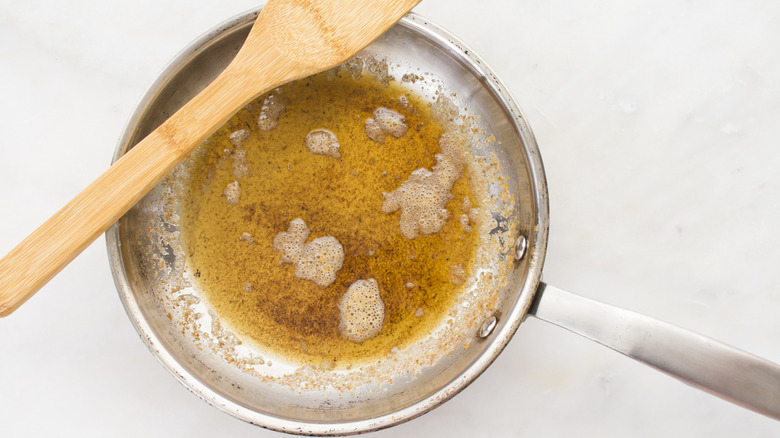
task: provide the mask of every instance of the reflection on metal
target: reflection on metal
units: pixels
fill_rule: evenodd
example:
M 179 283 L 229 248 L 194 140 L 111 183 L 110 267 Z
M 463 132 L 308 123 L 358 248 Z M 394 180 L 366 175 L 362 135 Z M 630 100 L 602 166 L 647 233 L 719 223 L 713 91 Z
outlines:
M 494 316 L 489 317 L 482 325 L 479 330 L 478 335 L 481 338 L 487 338 L 494 330 L 497 325 L 497 318 Z
M 517 261 L 522 260 L 525 255 L 527 248 L 527 241 L 526 236 L 520 235 L 515 242 L 515 252 L 514 256 Z

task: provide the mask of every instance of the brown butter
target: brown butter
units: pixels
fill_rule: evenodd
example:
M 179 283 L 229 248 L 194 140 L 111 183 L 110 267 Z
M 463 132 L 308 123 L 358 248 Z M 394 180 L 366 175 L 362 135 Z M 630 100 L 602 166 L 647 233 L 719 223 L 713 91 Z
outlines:
M 451 266 L 461 265 L 469 275 L 478 242 L 477 232 L 466 233 L 457 220 L 466 195 L 473 201 L 480 199 L 470 193 L 468 170 L 455 184 L 447 208 L 451 216 L 439 233 L 410 240 L 401 235 L 398 214 L 382 213 L 383 192 L 393 191 L 416 169 L 433 167 L 443 127 L 431 119 L 429 105 L 393 81 L 386 87 L 365 76 L 357 80 L 342 72 L 334 79 L 328 72 L 286 85 L 278 95 L 287 104 L 274 129 L 265 132 L 257 128 L 256 123 L 264 96 L 238 113 L 196 153 L 182 211 L 183 238 L 192 272 L 196 272 L 205 297 L 225 325 L 246 341 L 298 362 L 353 364 L 387 355 L 393 348 L 403 348 L 431 331 L 446 315 L 463 286 L 451 283 Z M 273 238 L 296 218 L 302 218 L 311 231 L 310 239 L 326 235 L 335 237 L 345 249 L 344 264 L 334 283 L 326 287 L 295 277 L 292 264 L 279 264 L 280 254 L 273 250 Z M 384 326 L 377 336 L 360 343 L 351 342 L 339 332 L 339 299 L 354 281 L 371 278 L 377 280 L 385 306 Z M 381 145 L 367 138 L 363 124 L 377 107 L 386 107 L 403 114 L 409 130 L 402 138 L 387 137 Z M 232 170 L 230 134 L 242 128 L 252 132 L 242 145 L 252 174 L 240 178 L 241 196 L 237 205 L 226 204 L 223 194 L 226 185 L 236 180 Z M 314 154 L 305 147 L 306 134 L 315 129 L 329 129 L 339 138 L 341 158 Z M 407 108 L 402 108 L 397 99 L 404 94 L 410 99 Z M 251 234 L 253 242 L 239 240 L 243 233 Z

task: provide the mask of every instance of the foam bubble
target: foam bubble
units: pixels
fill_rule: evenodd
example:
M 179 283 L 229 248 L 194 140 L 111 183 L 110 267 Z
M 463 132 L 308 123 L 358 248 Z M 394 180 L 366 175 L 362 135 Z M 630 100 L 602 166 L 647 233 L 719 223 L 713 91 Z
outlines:
M 333 283 L 336 278 L 336 273 L 343 265 L 344 255 L 343 248 L 336 238 L 330 236 L 326 236 L 317 238 L 306 244 L 301 252 L 301 256 L 295 265 L 295 275 L 300 278 L 313 281 L 319 285 L 324 287 Z
M 388 86 L 391 79 L 393 79 L 389 72 L 389 66 L 386 59 L 377 59 L 371 56 L 364 58 L 365 69 L 374 75 L 374 80 L 386 87 Z
M 353 57 L 338 67 L 339 70 L 343 70 L 347 72 L 355 79 L 359 79 L 362 75 L 364 67 L 364 61 L 359 57 Z
M 472 204 L 470 198 L 467 196 L 465 196 L 462 204 L 461 209 L 464 212 L 470 212 L 468 211 L 472 208 Z
M 237 149 L 232 152 L 232 165 L 233 175 L 238 179 L 240 179 L 251 174 L 251 168 L 246 162 L 247 151 L 244 149 Z
M 470 233 L 473 229 L 470 222 L 476 222 L 477 218 L 478 210 L 472 207 L 471 199 L 467 196 L 464 196 L 463 202 L 461 206 L 461 209 L 464 213 L 459 216 L 459 221 L 461 226 L 465 232 Z
M 324 287 L 328 286 L 336 280 L 336 273 L 343 266 L 344 254 L 342 245 L 333 236 L 328 236 L 316 238 L 310 242 L 304 243 L 311 233 L 302 219 L 298 218 L 290 222 L 287 232 L 281 232 L 276 235 L 273 242 L 274 249 L 281 254 L 280 263 L 293 263 L 296 277 L 313 281 L 317 284 Z
M 397 139 L 406 134 L 408 128 L 404 121 L 404 116 L 397 112 L 383 107 L 379 107 L 373 111 L 373 118 L 366 119 L 365 124 L 365 131 L 369 138 L 381 144 L 388 133 Z
M 250 131 L 247 129 L 242 129 L 234 132 L 228 137 L 232 145 L 236 147 L 241 147 L 246 139 L 248 139 L 250 135 Z
M 372 118 L 368 118 L 365 122 L 365 131 L 368 137 L 372 140 L 379 143 L 383 143 L 386 134 L 379 124 Z
M 439 94 L 436 100 L 431 107 L 431 113 L 432 117 L 446 125 L 452 124 L 458 119 L 459 111 L 458 107 L 449 98 L 442 94 Z
M 459 222 L 463 230 L 468 233 L 472 232 L 473 229 L 470 223 L 469 217 L 468 215 L 464 213 L 459 216 Z
M 439 143 L 442 153 L 435 156 L 436 162 L 431 171 L 422 167 L 412 172 L 399 188 L 392 192 L 383 192 L 384 200 L 381 211 L 389 214 L 401 209 L 400 220 L 400 226 L 402 235 L 412 240 L 422 234 L 433 234 L 439 232 L 449 218 L 449 213 L 445 207 L 452 195 L 451 190 L 455 182 L 462 174 L 463 165 L 460 156 L 461 141 L 456 135 L 444 134 L 441 138 Z
M 306 139 L 306 147 L 312 152 L 316 154 L 327 155 L 336 158 L 340 158 L 340 152 L 339 154 L 340 145 L 336 136 L 333 132 L 325 129 L 315 129 L 307 134 Z
M 264 131 L 270 130 L 276 127 L 281 113 L 284 110 L 285 106 L 284 102 L 277 96 L 272 94 L 264 99 L 257 122 L 259 128 Z
M 374 278 L 366 280 L 357 280 L 349 287 L 338 303 L 340 323 L 338 327 L 340 332 L 347 338 L 353 342 L 360 343 L 377 335 L 383 326 L 385 305 L 381 298 L 378 284 Z
M 226 188 L 224 189 L 223 194 L 228 204 L 237 204 L 240 198 L 241 190 L 238 181 L 234 181 L 234 182 L 227 184 Z
M 374 118 L 381 128 L 386 132 L 398 138 L 404 135 L 408 129 L 404 122 L 404 116 L 397 112 L 383 107 L 381 107 L 376 109 L 373 113 Z
M 480 210 L 476 208 L 471 208 L 468 213 L 468 216 L 471 222 L 477 222 L 480 216 Z
M 281 263 L 293 263 L 298 260 L 301 251 L 310 233 L 310 231 L 302 219 L 298 218 L 290 222 L 287 232 L 281 232 L 276 235 L 273 242 L 274 249 L 281 253 Z
M 450 266 L 450 282 L 456 285 L 461 285 L 467 280 L 468 276 L 462 266 L 460 264 L 456 265 Z

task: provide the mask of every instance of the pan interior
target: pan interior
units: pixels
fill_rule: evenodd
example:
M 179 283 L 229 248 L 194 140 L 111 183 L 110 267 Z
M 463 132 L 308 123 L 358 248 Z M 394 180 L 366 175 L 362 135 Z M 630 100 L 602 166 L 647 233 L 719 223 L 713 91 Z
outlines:
M 392 78 L 415 77 L 404 85 L 432 102 L 440 95 L 446 95 L 473 126 L 472 152 L 485 160 L 490 219 L 479 253 L 483 260 L 470 288 L 457 299 L 448 317 L 435 332 L 411 347 L 377 361 L 348 370 L 290 363 L 244 343 L 218 320 L 193 283 L 179 239 L 177 192 L 180 182 L 174 173 L 110 229 L 107 238 L 114 276 L 126 310 L 145 342 L 169 370 L 193 392 L 229 413 L 250 422 L 278 430 L 297 433 L 352 433 L 384 427 L 417 416 L 458 392 L 489 365 L 510 338 L 526 311 L 538 281 L 546 243 L 546 194 L 541 164 L 534 140 L 521 115 L 493 74 L 450 35 L 411 14 L 360 54 L 361 58 L 386 60 Z M 207 34 L 180 55 L 147 94 L 125 131 L 116 153 L 115 160 L 166 119 L 211 81 L 237 53 L 258 11 L 235 18 Z M 515 261 L 515 242 L 520 235 L 528 238 L 528 255 Z M 484 322 L 496 316 L 499 324 L 486 339 L 478 335 Z

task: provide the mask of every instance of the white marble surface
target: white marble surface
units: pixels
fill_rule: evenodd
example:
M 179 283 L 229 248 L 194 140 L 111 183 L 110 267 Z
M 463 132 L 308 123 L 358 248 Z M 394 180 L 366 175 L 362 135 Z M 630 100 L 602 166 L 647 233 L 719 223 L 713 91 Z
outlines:
M 547 169 L 551 204 L 551 233 L 544 280 L 583 295 L 626 307 L 715 337 L 780 363 L 780 286 L 776 280 L 780 257 L 780 56 L 780 3 L 770 0 L 740 1 L 496 0 L 468 1 L 426 0 L 415 10 L 460 36 L 488 61 L 510 87 L 534 128 Z M 0 253 L 4 253 L 106 168 L 121 130 L 148 85 L 180 48 L 220 21 L 256 5 L 252 0 L 107 2 L 94 0 L 0 1 Z M 102 237 L 19 311 L 0 322 L 0 434 L 4 437 L 85 436 L 280 436 L 229 417 L 191 395 L 160 366 L 134 332 L 115 293 Z M 542 437 L 779 436 L 780 424 L 691 388 L 605 348 L 532 318 L 524 324 L 499 360 L 467 390 L 428 415 L 374 435 L 378 437 L 527 436 Z

